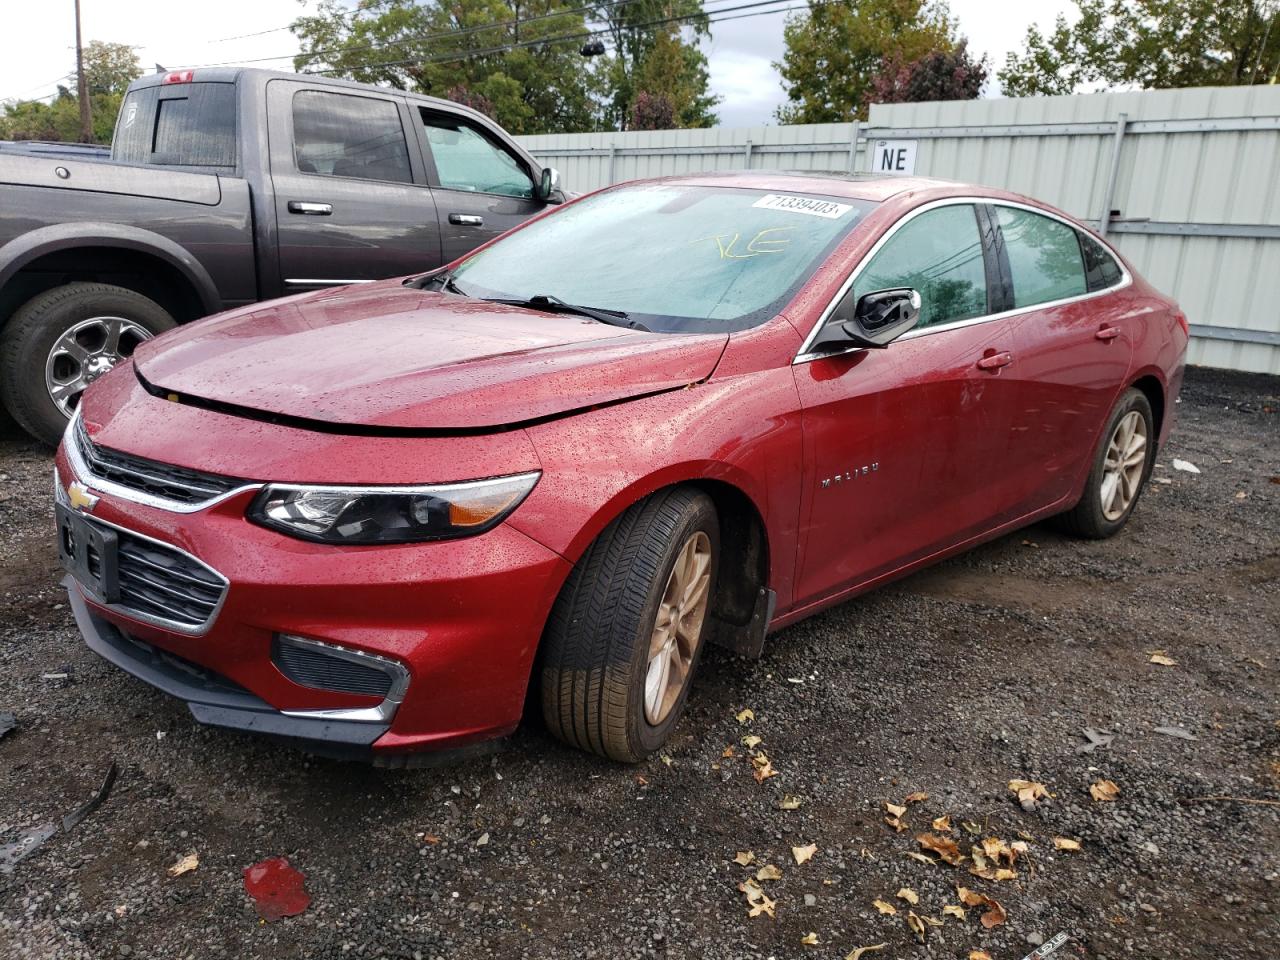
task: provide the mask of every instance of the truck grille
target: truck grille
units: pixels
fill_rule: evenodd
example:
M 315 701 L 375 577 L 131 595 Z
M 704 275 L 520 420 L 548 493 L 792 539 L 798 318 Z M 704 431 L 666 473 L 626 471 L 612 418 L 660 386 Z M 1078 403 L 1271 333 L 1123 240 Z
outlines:
M 185 505 L 199 504 L 216 498 L 246 484 L 245 480 L 161 463 L 97 445 L 89 438 L 82 419 L 77 419 L 73 434 L 75 447 L 86 469 L 94 478 L 110 482 L 137 492 Z

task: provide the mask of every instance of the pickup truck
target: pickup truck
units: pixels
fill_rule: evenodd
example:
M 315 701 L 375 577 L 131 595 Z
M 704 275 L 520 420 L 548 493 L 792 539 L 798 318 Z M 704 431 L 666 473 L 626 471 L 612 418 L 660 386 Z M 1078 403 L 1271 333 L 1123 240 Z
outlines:
M 394 90 L 313 76 L 232 67 L 151 75 L 132 83 L 122 103 L 108 160 L 0 150 L 0 401 L 17 424 L 39 439 L 55 445 L 84 388 L 145 340 L 175 326 L 224 309 L 290 294 L 424 271 L 449 261 L 563 199 L 557 172 L 543 167 L 487 117 L 456 103 Z

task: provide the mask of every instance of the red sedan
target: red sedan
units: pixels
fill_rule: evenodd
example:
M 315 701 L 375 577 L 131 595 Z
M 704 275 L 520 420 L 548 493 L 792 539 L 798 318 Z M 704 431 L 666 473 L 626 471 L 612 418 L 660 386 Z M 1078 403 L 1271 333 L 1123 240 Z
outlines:
M 1173 422 L 1188 337 L 1186 317 L 1085 226 L 1035 201 L 990 189 L 919 179 L 757 174 L 695 176 L 619 185 L 567 204 L 431 275 L 317 292 L 225 313 L 150 341 L 87 393 L 56 457 L 59 538 L 73 608 L 89 646 L 123 668 L 187 702 L 197 721 L 286 738 L 314 749 L 399 765 L 421 750 L 466 750 L 514 730 L 531 688 L 552 731 L 573 745 L 627 762 L 647 757 L 672 734 L 707 642 L 758 655 L 768 633 L 918 568 L 1048 516 L 1084 537 L 1108 537 L 1126 524 Z

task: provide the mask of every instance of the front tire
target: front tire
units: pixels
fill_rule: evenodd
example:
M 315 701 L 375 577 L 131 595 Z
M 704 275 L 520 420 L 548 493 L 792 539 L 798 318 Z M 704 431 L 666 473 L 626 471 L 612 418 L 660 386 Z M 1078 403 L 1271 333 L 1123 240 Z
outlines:
M 719 559 L 719 526 L 714 504 L 704 493 L 688 486 L 658 493 L 628 509 L 592 543 L 569 576 L 551 613 L 543 643 L 542 699 L 545 722 L 553 734 L 573 746 L 622 762 L 639 762 L 664 745 L 680 717 L 702 651 Z
M 14 420 L 27 432 L 50 446 L 56 446 L 85 388 L 132 352 L 139 343 L 176 326 L 171 315 L 151 299 L 129 289 L 102 283 L 74 282 L 40 293 L 17 310 L 4 328 L 0 348 L 0 399 Z
M 1154 419 L 1149 401 L 1141 391 L 1131 387 L 1121 396 L 1106 425 L 1080 502 L 1071 510 L 1059 516 L 1059 524 L 1068 533 L 1088 539 L 1104 539 L 1117 533 L 1128 520 L 1150 475 L 1155 453 Z

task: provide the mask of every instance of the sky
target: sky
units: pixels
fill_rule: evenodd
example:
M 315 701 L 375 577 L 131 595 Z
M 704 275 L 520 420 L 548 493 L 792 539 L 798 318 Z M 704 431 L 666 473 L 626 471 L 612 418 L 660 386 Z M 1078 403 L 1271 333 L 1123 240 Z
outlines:
M 81 0 L 83 39 L 133 44 L 146 70 L 159 64 L 169 69 L 217 63 L 247 63 L 263 58 L 277 58 L 254 65 L 290 70 L 289 56 L 297 50 L 297 42 L 286 26 L 305 9 L 300 0 L 225 0 L 175 3 L 170 0 Z M 784 13 L 713 23 L 711 39 L 704 44 L 709 61 L 712 91 L 723 98 L 717 110 L 722 126 L 748 126 L 774 122 L 773 111 L 785 98 L 772 62 L 782 58 Z M 53 93 L 75 64 L 73 0 L 32 3 L 15 0 L 5 15 L 5 29 L 0 38 L 0 100 L 39 97 Z M 1000 95 L 993 70 L 1003 64 L 1007 52 L 1019 50 L 1027 28 L 1032 22 L 1048 28 L 1058 13 L 1075 9 L 1070 0 L 1021 0 L 1016 4 L 986 0 L 950 0 L 951 9 L 975 54 L 987 53 L 993 69 L 986 96 Z M 747 0 L 708 0 L 708 9 L 736 5 Z

